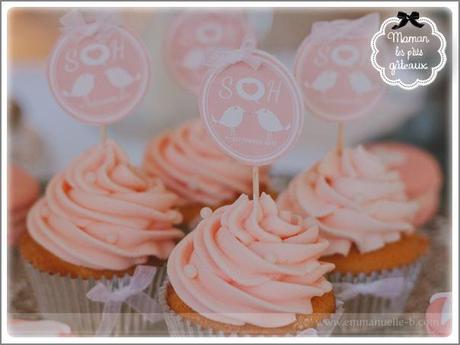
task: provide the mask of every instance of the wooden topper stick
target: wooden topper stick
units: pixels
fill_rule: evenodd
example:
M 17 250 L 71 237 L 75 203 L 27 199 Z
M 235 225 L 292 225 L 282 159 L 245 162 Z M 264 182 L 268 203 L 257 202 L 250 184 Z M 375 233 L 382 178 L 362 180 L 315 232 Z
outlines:
M 253 188 L 253 200 L 255 201 L 259 199 L 259 168 L 256 166 L 255 165 L 252 169 Z
M 100 128 L 100 138 L 102 143 L 104 143 L 107 139 L 107 126 L 105 125 L 101 125 Z
M 343 151 L 344 147 L 344 126 L 343 122 L 339 122 L 338 124 L 337 139 L 337 145 L 336 147 L 338 155 L 341 155 Z

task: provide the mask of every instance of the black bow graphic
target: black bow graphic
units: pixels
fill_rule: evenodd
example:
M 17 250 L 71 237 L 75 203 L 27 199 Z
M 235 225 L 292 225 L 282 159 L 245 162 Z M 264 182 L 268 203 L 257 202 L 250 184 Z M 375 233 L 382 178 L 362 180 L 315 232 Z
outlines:
M 409 16 L 407 13 L 403 12 L 399 11 L 401 12 L 398 12 L 397 17 L 401 20 L 399 24 L 393 26 L 392 28 L 393 30 L 398 29 L 403 27 L 410 21 L 412 25 L 413 25 L 419 28 L 423 27 L 425 25 L 418 22 L 417 21 L 419 18 L 419 13 L 414 11 Z

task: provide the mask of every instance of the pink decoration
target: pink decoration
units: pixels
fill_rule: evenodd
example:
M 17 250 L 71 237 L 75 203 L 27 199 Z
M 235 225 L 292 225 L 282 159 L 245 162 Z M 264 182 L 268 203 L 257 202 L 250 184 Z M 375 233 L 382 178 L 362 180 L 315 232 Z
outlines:
M 104 142 L 89 148 L 74 159 L 66 169 L 53 177 L 48 184 L 44 197 L 34 204 L 27 217 L 27 230 L 31 237 L 44 248 L 63 260 L 72 264 L 99 270 L 112 270 L 121 271 L 148 261 L 148 257 L 154 256 L 162 260 L 166 260 L 176 241 L 183 237 L 183 232 L 173 226 L 182 222 L 182 214 L 174 209 L 178 200 L 176 195 L 166 189 L 159 178 L 150 178 L 142 172 L 140 168 L 133 165 L 120 147 L 110 138 Z
M 304 100 L 306 106 L 313 114 L 329 120 L 340 121 L 346 121 L 366 114 L 373 108 L 380 98 L 384 90 L 384 84 L 372 66 L 370 60 L 371 51 L 370 40 L 379 27 L 379 15 L 371 14 L 355 20 L 339 20 L 328 22 L 318 22 L 313 25 L 311 33 L 301 45 L 296 55 L 295 76 L 301 88 Z
M 277 202 L 279 208 L 299 215 L 303 217 L 311 217 L 308 222 L 316 222 L 320 228 L 323 237 L 327 239 L 330 244 L 324 255 L 340 254 L 347 256 L 354 242 L 360 253 L 367 253 L 383 247 L 388 243 L 398 241 L 403 233 L 410 234 L 416 231 L 411 221 L 418 208 L 418 204 L 407 199 L 405 192 L 405 186 L 398 173 L 388 169 L 379 159 L 361 146 L 355 148 L 347 148 L 339 155 L 336 149 L 332 149 L 323 159 L 304 172 L 295 177 L 278 197 Z
M 452 331 L 452 296 L 451 292 L 447 292 L 443 293 L 437 293 L 432 296 L 428 307 L 426 313 L 426 328 L 429 335 L 434 336 L 449 336 Z
M 287 151 L 295 142 L 302 130 L 304 110 L 300 92 L 293 78 L 285 67 L 274 57 L 262 51 L 255 49 L 255 42 L 247 37 L 239 50 L 223 52 L 214 55 L 215 67 L 208 74 L 204 82 L 200 98 L 200 109 L 202 118 L 206 128 L 222 150 L 234 158 L 245 164 L 259 166 L 268 164 Z
M 332 290 L 332 284 L 325 279 L 326 275 L 334 269 L 334 264 L 319 261 L 329 243 L 320 237 L 317 226 L 310 228 L 282 218 L 274 201 L 269 195 L 262 193 L 259 199 L 251 200 L 244 193 L 233 204 L 220 207 L 209 217 L 201 221 L 172 251 L 167 264 L 167 273 L 170 282 L 180 299 L 196 312 L 211 320 L 227 324 L 240 326 L 246 324 L 267 328 L 284 327 L 296 321 L 296 314 L 313 314 L 312 298 L 326 294 Z M 265 258 L 277 258 L 273 261 Z M 304 331 L 309 334 L 313 331 Z
M 109 12 L 102 12 L 96 16 L 94 20 L 88 21 L 77 11 L 72 11 L 61 18 L 62 27 L 62 36 L 56 45 L 49 60 L 48 71 L 48 77 L 51 90 L 62 108 L 76 118 L 84 122 L 98 124 L 109 124 L 129 114 L 142 98 L 147 88 L 150 74 L 148 53 L 141 41 L 130 32 L 120 26 L 116 17 Z
M 175 18 L 171 26 L 165 41 L 166 59 L 174 76 L 183 87 L 195 94 L 199 93 L 202 80 L 210 66 L 206 64 L 206 57 L 209 52 L 214 49 L 236 49 L 240 47 L 242 39 L 250 32 L 246 19 L 242 14 L 237 12 L 229 13 L 228 11 L 222 12 L 213 11 L 197 12 L 188 11 Z

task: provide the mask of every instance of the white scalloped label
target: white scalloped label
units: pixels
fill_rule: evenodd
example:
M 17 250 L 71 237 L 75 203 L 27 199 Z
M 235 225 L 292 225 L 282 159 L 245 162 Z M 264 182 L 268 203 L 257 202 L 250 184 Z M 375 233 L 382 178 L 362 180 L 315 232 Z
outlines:
M 371 59 L 372 64 L 379 73 L 383 81 L 390 85 L 395 85 L 407 90 L 414 89 L 419 86 L 429 85 L 435 80 L 438 73 L 446 64 L 446 41 L 444 36 L 438 29 L 435 23 L 427 17 L 418 17 L 418 13 L 412 11 L 410 15 L 400 12 L 397 17 L 390 17 L 383 22 L 379 30 L 373 37 L 371 41 L 372 54 Z

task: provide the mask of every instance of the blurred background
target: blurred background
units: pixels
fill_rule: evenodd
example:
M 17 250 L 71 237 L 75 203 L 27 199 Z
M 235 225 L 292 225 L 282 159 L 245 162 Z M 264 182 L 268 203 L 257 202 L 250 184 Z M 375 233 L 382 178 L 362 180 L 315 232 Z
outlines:
M 44 181 L 68 164 L 71 159 L 99 140 L 98 128 L 78 122 L 67 114 L 58 106 L 49 89 L 46 76 L 47 57 L 60 34 L 59 18 L 64 14 L 64 10 L 14 9 L 9 12 L 8 42 L 9 90 L 8 96 L 10 103 L 8 114 L 11 159 Z M 408 91 L 395 87 L 388 87 L 386 94 L 370 115 L 345 124 L 345 141 L 349 146 L 370 141 L 389 139 L 412 143 L 431 151 L 440 162 L 445 176 L 450 169 L 450 99 L 451 69 L 449 56 L 451 19 L 448 11 L 440 9 L 423 9 L 420 16 L 426 16 L 434 20 L 447 39 L 448 62 L 433 84 Z M 179 11 L 166 9 L 120 10 L 123 23 L 141 36 L 151 55 L 152 65 L 152 81 L 147 95 L 134 113 L 109 127 L 109 135 L 121 144 L 135 163 L 140 163 L 147 141 L 161 131 L 175 126 L 187 119 L 199 116 L 196 97 L 178 85 L 168 70 L 163 53 L 164 38 L 171 21 Z M 310 31 L 313 23 L 317 21 L 340 19 L 353 19 L 377 11 L 382 18 L 395 16 L 398 9 L 284 9 L 283 8 L 243 10 L 258 37 L 259 47 L 275 55 L 291 70 L 297 48 Z M 290 176 L 308 167 L 336 144 L 336 125 L 307 114 L 302 137 L 296 147 L 274 165 L 273 173 Z M 444 206 L 450 194 L 444 192 Z M 451 190 L 447 184 L 443 190 Z

